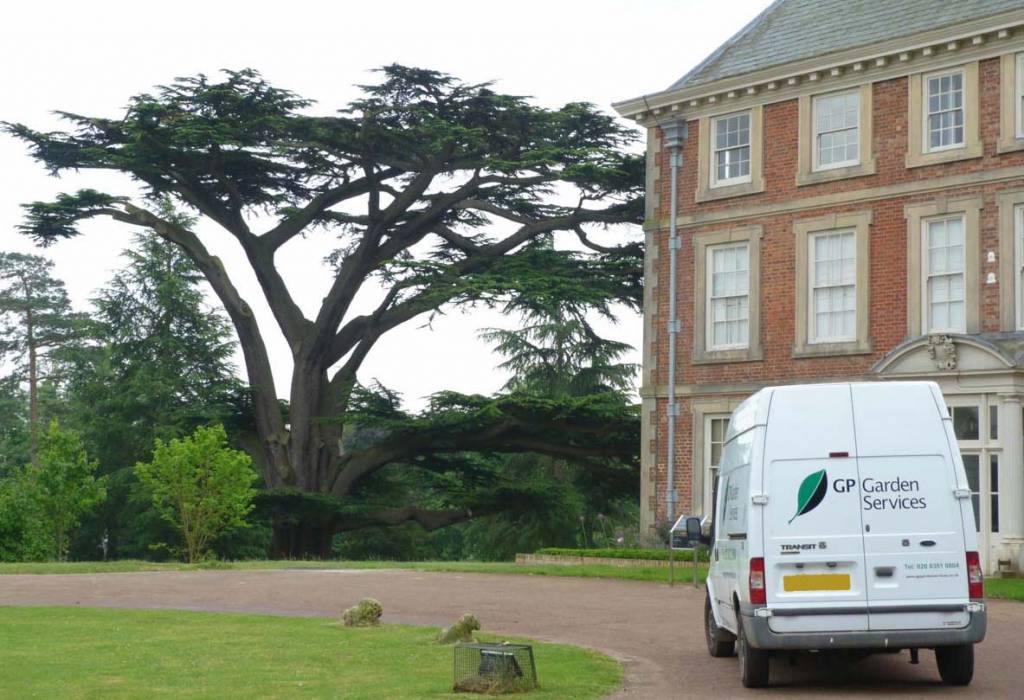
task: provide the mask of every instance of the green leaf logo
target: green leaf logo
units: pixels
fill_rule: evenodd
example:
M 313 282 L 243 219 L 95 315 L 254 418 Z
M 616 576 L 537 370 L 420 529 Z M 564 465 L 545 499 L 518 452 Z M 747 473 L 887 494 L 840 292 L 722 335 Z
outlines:
M 797 511 L 787 524 L 791 523 L 796 517 L 808 513 L 819 505 L 826 495 L 828 482 L 826 470 L 822 469 L 807 476 L 802 482 L 798 491 L 797 506 Z

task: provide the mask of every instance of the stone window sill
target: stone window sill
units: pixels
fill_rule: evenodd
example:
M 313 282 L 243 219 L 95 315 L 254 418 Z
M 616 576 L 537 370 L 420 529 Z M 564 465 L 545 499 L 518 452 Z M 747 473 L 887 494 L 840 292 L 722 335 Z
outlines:
M 865 341 L 838 342 L 834 343 L 816 343 L 803 346 L 795 346 L 792 353 L 792 358 L 814 358 L 871 354 L 873 350 L 873 342 L 869 339 Z
M 796 186 L 803 186 L 819 184 L 844 179 L 874 175 L 877 171 L 876 160 L 872 159 L 864 163 L 845 167 L 806 172 L 799 172 L 796 177 Z
M 908 153 L 906 157 L 906 168 L 912 168 L 978 158 L 983 156 L 983 146 L 980 141 L 961 148 L 929 153 Z
M 712 201 L 753 194 L 764 192 L 765 188 L 763 178 L 758 180 L 735 185 L 729 185 L 713 188 L 709 187 L 700 189 L 696 192 L 695 199 L 696 202 L 703 202 Z
M 997 143 L 997 153 L 1000 154 L 1016 152 L 1024 150 L 1024 137 L 1023 137 L 1005 141 L 1001 140 Z
M 753 362 L 763 360 L 763 350 L 759 347 L 748 348 L 714 351 L 695 352 L 692 359 L 692 364 L 696 365 L 744 362 Z

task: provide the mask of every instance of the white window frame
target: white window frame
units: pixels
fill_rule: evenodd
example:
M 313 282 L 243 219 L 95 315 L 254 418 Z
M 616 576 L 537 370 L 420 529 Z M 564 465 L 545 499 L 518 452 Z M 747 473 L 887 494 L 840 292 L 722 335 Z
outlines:
M 972 490 L 972 501 L 977 497 L 978 505 L 975 509 L 975 516 L 980 526 L 978 531 L 980 548 L 984 552 L 988 545 L 996 543 L 1000 533 L 992 530 L 992 496 L 999 497 L 999 484 L 993 492 L 991 480 L 991 457 L 996 454 L 998 461 L 998 476 L 1002 479 L 1006 473 L 1006 463 L 1002 455 L 1004 450 L 1001 424 L 999 437 L 995 438 L 990 437 L 989 427 L 992 413 L 1001 411 L 1000 403 L 993 401 L 996 395 L 943 395 L 951 418 L 954 409 L 964 407 L 978 407 L 979 429 L 978 440 L 962 440 L 957 437 L 957 445 L 963 455 L 974 455 L 978 457 L 978 491 Z M 999 502 L 1001 513 L 1005 512 L 1002 507 L 1006 502 Z M 1015 406 L 1009 410 L 1020 410 L 1020 406 Z
M 1024 330 L 1024 204 L 1016 204 L 1013 209 L 1014 262 L 1014 276 L 1015 324 L 1017 330 Z
M 816 172 L 848 167 L 861 165 L 861 147 L 860 140 L 863 136 L 863 126 L 861 122 L 862 109 L 860 103 L 862 97 L 860 87 L 852 90 L 847 90 L 813 96 L 811 101 L 812 105 L 811 113 L 812 149 L 812 170 Z M 819 139 L 822 134 L 818 129 L 818 104 L 820 100 L 854 94 L 858 102 L 858 113 L 856 130 L 858 138 L 857 158 L 850 160 L 832 163 L 824 166 L 820 164 L 820 156 Z
M 968 259 L 969 251 L 967 241 L 967 218 L 965 213 L 953 213 L 921 219 L 921 317 L 923 334 L 946 333 L 966 333 L 968 305 Z M 958 218 L 961 222 L 963 241 L 963 259 L 960 274 L 963 279 L 963 326 L 959 328 L 931 328 L 931 301 L 929 293 L 929 280 L 932 275 L 930 269 L 930 251 L 928 238 L 929 224 L 939 221 L 950 221 Z M 951 273 L 946 272 L 935 276 L 951 276 Z
M 709 413 L 704 415 L 704 439 L 703 462 L 704 477 L 703 514 L 710 517 L 714 509 L 713 499 L 715 478 L 719 472 L 721 465 L 712 465 L 712 458 L 713 432 L 712 428 L 714 421 L 725 421 L 726 429 L 723 433 L 722 447 L 724 452 L 725 439 L 731 414 L 727 413 Z
M 857 233 L 856 229 L 844 229 L 812 232 L 807 237 L 807 259 L 808 263 L 807 290 L 808 303 L 807 308 L 808 344 L 824 344 L 846 342 L 852 342 L 857 340 L 857 321 L 858 317 L 857 298 L 858 294 L 857 283 Z M 815 247 L 815 241 L 819 238 L 838 235 L 849 235 L 853 237 L 854 261 L 854 279 L 853 283 L 854 309 L 854 315 L 853 334 L 848 336 L 837 336 L 819 337 L 816 333 L 817 326 L 816 321 L 817 310 L 815 300 L 815 281 L 816 261 L 814 253 Z
M 748 183 L 752 182 L 752 173 L 754 164 L 753 135 L 754 120 L 751 110 L 745 110 L 716 116 L 710 119 L 709 139 L 710 143 L 710 187 L 716 188 Z M 748 171 L 745 175 L 720 180 L 717 175 L 718 168 L 717 157 L 717 124 L 722 120 L 747 115 L 748 123 L 748 141 L 746 145 L 748 152 Z M 730 148 L 740 148 L 743 146 L 739 145 Z
M 968 93 L 968 84 L 966 71 L 962 68 L 957 69 L 945 70 L 935 72 L 922 76 L 921 86 L 922 92 L 922 112 L 921 116 L 922 130 L 921 146 L 924 153 L 938 153 L 966 148 L 968 136 L 967 116 L 967 102 L 970 97 Z M 961 103 L 960 110 L 962 114 L 961 135 L 961 142 L 943 146 L 931 147 L 930 142 L 929 117 L 929 84 L 931 79 L 952 76 L 957 74 L 961 75 Z
M 1014 91 L 1015 97 L 1015 112 L 1014 116 L 1015 134 L 1018 139 L 1024 138 L 1024 52 L 1016 54 L 1015 87 Z
M 705 335 L 708 351 L 716 351 L 746 349 L 750 346 L 751 328 L 751 300 L 750 241 L 743 241 L 707 246 L 705 256 L 705 273 L 707 281 L 705 287 Z M 747 342 L 731 344 L 714 344 L 714 318 L 713 314 L 714 288 L 714 280 L 713 257 L 715 251 L 729 248 L 746 250 L 747 258 L 747 290 L 746 294 L 747 302 Z

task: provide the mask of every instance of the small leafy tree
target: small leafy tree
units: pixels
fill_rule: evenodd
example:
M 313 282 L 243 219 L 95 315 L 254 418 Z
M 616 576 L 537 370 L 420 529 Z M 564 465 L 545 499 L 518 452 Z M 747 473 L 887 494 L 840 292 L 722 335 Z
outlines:
M 60 560 L 65 559 L 70 535 L 80 522 L 81 518 L 106 498 L 106 491 L 102 481 L 95 477 L 97 463 L 89 459 L 77 433 L 60 429 L 56 421 L 51 421 L 45 434 L 41 435 L 38 457 L 38 467 L 28 468 L 34 487 L 34 496 L 39 506 L 42 519 L 51 537 L 53 555 Z
M 229 449 L 223 425 L 198 428 L 192 435 L 166 442 L 157 439 L 152 462 L 137 464 L 135 468 L 139 480 L 151 491 L 153 504 L 160 516 L 180 532 L 184 541 L 186 558 L 190 562 L 201 560 L 216 537 L 232 529 L 248 526 L 245 517 L 253 509 L 252 500 L 256 493 L 252 483 L 258 478 L 251 467 L 251 459 L 245 452 Z

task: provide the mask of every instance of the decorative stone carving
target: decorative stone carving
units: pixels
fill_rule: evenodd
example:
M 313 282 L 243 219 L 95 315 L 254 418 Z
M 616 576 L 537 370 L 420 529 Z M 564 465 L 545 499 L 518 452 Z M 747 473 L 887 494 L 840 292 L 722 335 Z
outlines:
M 956 347 L 952 336 L 943 334 L 935 334 L 928 337 L 928 352 L 929 356 L 935 363 L 936 369 L 941 370 L 950 371 L 956 369 L 958 360 Z

